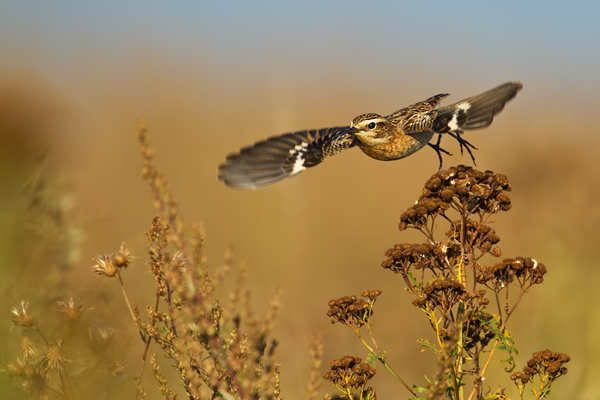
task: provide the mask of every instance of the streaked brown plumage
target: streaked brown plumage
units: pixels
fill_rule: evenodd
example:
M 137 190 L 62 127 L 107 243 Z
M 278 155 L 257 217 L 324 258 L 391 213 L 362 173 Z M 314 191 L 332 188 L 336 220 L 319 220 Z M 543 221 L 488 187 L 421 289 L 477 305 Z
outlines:
M 367 155 L 378 160 L 387 161 L 400 159 L 409 156 L 428 144 L 436 151 L 440 160 L 440 169 L 442 160 L 441 152 L 450 154 L 439 146 L 441 135 L 447 133 L 460 142 L 461 150 L 465 147 L 473 159 L 472 145 L 461 137 L 462 130 L 483 128 L 491 123 L 495 114 L 502 110 L 506 102 L 513 98 L 522 87 L 521 82 L 508 82 L 479 95 L 467 98 L 451 105 L 440 107 L 439 102 L 449 94 L 440 94 L 404 108 L 384 117 L 378 114 L 370 113 L 361 115 L 353 119 L 350 126 L 296 132 L 270 138 L 240 150 L 238 154 L 229 155 L 225 163 L 218 166 L 219 177 L 227 186 L 243 189 L 251 189 L 265 186 L 294 175 L 321 162 L 327 157 L 337 154 L 356 145 Z M 430 141 L 435 134 L 440 134 L 436 143 L 431 145 Z

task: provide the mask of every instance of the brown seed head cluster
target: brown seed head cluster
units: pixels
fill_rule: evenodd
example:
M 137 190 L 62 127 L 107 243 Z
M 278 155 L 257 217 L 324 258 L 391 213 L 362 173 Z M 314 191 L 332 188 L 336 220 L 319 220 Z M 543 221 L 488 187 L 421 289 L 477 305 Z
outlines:
M 332 318 L 331 322 L 334 323 L 339 322 L 345 325 L 360 327 L 368 322 L 372 313 L 369 302 L 362 299 L 359 299 L 355 296 L 345 296 L 337 299 L 330 300 L 328 304 L 329 308 L 327 315 Z
M 399 229 L 404 230 L 411 226 L 417 227 L 419 228 L 425 226 L 426 223 L 429 216 L 433 216 L 443 212 L 449 208 L 449 204 L 440 199 L 430 198 L 420 198 L 416 204 L 412 206 L 403 213 L 401 214 L 400 219 Z
M 473 376 L 474 387 L 470 397 L 483 398 L 483 380 L 491 355 L 483 368 L 480 363 L 493 341 L 497 344 L 503 341 L 503 347 L 508 353 L 509 372 L 514 369 L 516 351 L 512 345 L 512 339 L 506 328 L 506 324 L 524 295 L 532 285 L 542 283 L 547 267 L 530 258 L 518 257 L 504 260 L 488 267 L 482 266 L 487 255 L 498 258 L 503 254 L 497 245 L 501 238 L 491 226 L 494 214 L 511 209 L 511 200 L 507 194 L 512 188 L 506 176 L 488 171 L 482 172 L 466 166 L 457 166 L 435 173 L 427 182 L 418 201 L 401 215 L 399 229 L 413 228 L 425 237 L 424 243 L 398 243 L 386 251 L 382 267 L 401 275 L 406 285 L 405 290 L 415 295 L 414 305 L 424 311 L 436 335 L 437 345 L 421 339 L 422 348 L 445 354 L 442 360 L 444 367 L 436 382 L 442 382 L 441 391 L 430 390 L 428 398 L 448 397 L 449 389 L 460 387 L 466 375 Z M 328 315 L 334 318 L 331 322 L 342 322 L 356 331 L 371 314 L 363 312 L 368 307 L 354 296 L 331 301 Z M 512 376 L 514 380 L 530 381 L 531 374 L 543 368 L 546 375 L 559 376 L 567 371 L 562 365 L 569 358 L 557 353 L 545 354 L 539 353 L 522 372 Z M 521 287 L 519 293 L 506 289 L 500 296 L 500 291 L 511 284 Z M 486 296 L 486 289 L 492 289 L 495 300 L 493 305 Z M 468 362 L 476 364 L 474 369 L 462 369 L 462 365 Z M 495 305 L 497 309 L 492 315 L 487 308 Z M 459 390 L 451 393 L 458 398 Z M 364 313 L 354 313 L 357 308 Z M 327 377 L 337 376 L 330 372 Z M 364 297 L 372 298 L 363 292 Z
M 482 172 L 465 165 L 460 165 L 456 167 L 451 167 L 446 170 L 440 170 L 429 179 L 426 183 L 421 196 L 415 205 L 414 205 L 401 215 L 399 229 L 404 230 L 409 227 L 413 227 L 419 229 L 426 225 L 427 217 L 443 213 L 451 207 L 455 208 L 466 206 L 469 213 L 496 213 L 501 210 L 506 211 L 511 208 L 511 201 L 506 192 L 511 190 L 511 185 L 508 181 L 507 177 L 501 174 L 495 174 L 491 171 Z
M 478 344 L 480 344 L 481 348 L 485 347 L 495 336 L 494 332 L 489 328 L 489 326 L 481 322 L 482 321 L 473 314 L 469 319 L 469 323 L 463 325 L 465 330 L 464 335 L 467 339 L 465 343 L 465 349 L 470 350 Z M 485 313 L 481 313 L 481 316 L 485 317 L 489 317 L 489 314 Z
M 451 240 L 460 241 L 463 234 L 464 236 L 464 242 L 467 246 L 472 244 L 482 252 L 485 253 L 492 251 L 492 246 L 496 244 L 500 241 L 500 237 L 496 233 L 496 231 L 489 226 L 472 220 L 466 221 L 463 231 L 462 220 L 457 220 L 452 223 L 449 230 L 446 232 L 446 236 Z M 497 249 L 492 255 L 499 256 L 499 248 L 494 248 Z
M 340 359 L 331 360 L 330 365 L 331 369 L 324 374 L 324 379 L 330 381 L 335 385 L 345 389 L 349 388 L 358 389 L 364 387 L 369 380 L 376 374 L 376 369 L 366 363 L 361 363 L 362 359 L 360 358 L 347 355 Z
M 434 281 L 426 286 L 423 290 L 424 296 L 413 300 L 413 304 L 418 307 L 427 307 L 432 310 L 438 307 L 443 311 L 449 310 L 455 304 L 467 293 L 462 284 L 455 280 L 451 279 L 440 279 Z
M 447 268 L 447 265 L 453 265 L 452 261 L 460 257 L 460 245 L 456 243 L 444 244 L 440 243 L 432 244 L 428 243 L 416 244 L 397 244 L 393 247 L 387 250 L 385 254 L 388 258 L 382 262 L 381 266 L 396 273 L 400 273 L 404 275 L 412 268 L 416 270 L 423 269 L 429 269 L 433 271 L 441 272 Z
M 544 264 L 538 263 L 535 259 L 520 257 L 505 259 L 503 261 L 490 266 L 482 267 L 477 277 L 477 281 L 495 290 L 499 290 L 517 279 L 521 285 L 530 284 L 530 285 L 542 283 L 547 270 Z
M 377 289 L 372 291 L 370 290 L 364 290 L 361 295 L 361 296 L 365 298 L 369 298 L 371 301 L 375 301 L 378 296 L 382 294 L 381 290 Z
M 570 357 L 568 355 L 546 349 L 542 351 L 533 353 L 533 357 L 528 361 L 522 372 L 518 372 L 511 375 L 511 378 L 515 383 L 523 385 L 532 379 L 536 375 L 540 376 L 543 380 L 546 375 L 549 381 L 553 381 L 559 377 L 566 374 L 569 371 L 563 365 L 570 361 Z

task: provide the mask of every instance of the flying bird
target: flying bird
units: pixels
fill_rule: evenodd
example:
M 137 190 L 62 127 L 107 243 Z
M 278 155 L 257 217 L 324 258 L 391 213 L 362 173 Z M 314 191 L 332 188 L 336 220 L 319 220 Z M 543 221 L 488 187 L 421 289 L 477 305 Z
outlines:
M 461 151 L 465 148 L 475 163 L 471 149 L 477 149 L 462 137 L 463 130 L 479 129 L 488 126 L 492 121 L 494 116 L 504 108 L 506 102 L 512 99 L 522 87 L 521 82 L 507 82 L 483 93 L 446 106 L 441 106 L 440 102 L 449 94 L 439 94 L 385 116 L 373 113 L 362 114 L 353 119 L 350 126 L 344 126 L 294 132 L 268 138 L 227 157 L 225 162 L 218 166 L 218 178 L 227 186 L 240 189 L 256 189 L 296 175 L 303 171 L 320 163 L 328 157 L 335 155 L 353 147 L 358 147 L 367 155 L 377 160 L 388 161 L 400 159 L 408 156 L 428 145 L 436 151 L 442 168 L 442 153 L 451 154 L 439 146 L 443 134 L 448 134 L 459 142 Z M 436 143 L 429 143 L 435 134 L 439 134 Z

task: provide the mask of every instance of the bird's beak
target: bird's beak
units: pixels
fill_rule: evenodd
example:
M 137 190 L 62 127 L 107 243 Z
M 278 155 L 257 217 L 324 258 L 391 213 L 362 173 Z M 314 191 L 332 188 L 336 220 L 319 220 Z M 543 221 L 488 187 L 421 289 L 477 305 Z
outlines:
M 354 127 L 349 127 L 349 128 L 346 132 L 346 134 L 354 134 L 358 132 L 358 129 Z

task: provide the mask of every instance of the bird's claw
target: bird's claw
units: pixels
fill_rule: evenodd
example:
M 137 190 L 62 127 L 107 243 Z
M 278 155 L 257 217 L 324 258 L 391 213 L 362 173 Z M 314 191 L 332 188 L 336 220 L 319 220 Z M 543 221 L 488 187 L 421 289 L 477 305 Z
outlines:
M 461 137 L 461 133 L 463 132 L 458 130 L 453 133 L 454 132 L 448 132 L 448 134 L 454 138 L 459 142 L 461 153 L 462 156 L 463 154 L 463 148 L 466 149 L 470 156 L 475 166 L 476 166 L 476 164 L 474 156 L 471 150 L 471 149 L 478 150 L 476 147 L 466 140 Z M 438 141 L 439 143 L 439 138 Z
M 428 143 L 429 146 L 433 148 L 436 152 L 438 156 L 440 162 L 439 169 L 441 170 L 443 165 L 442 162 L 442 156 L 441 154 L 442 152 L 450 156 L 452 156 L 452 154 L 446 150 L 440 147 L 440 144 L 442 135 L 438 133 L 438 138 L 436 144 L 434 144 Z

